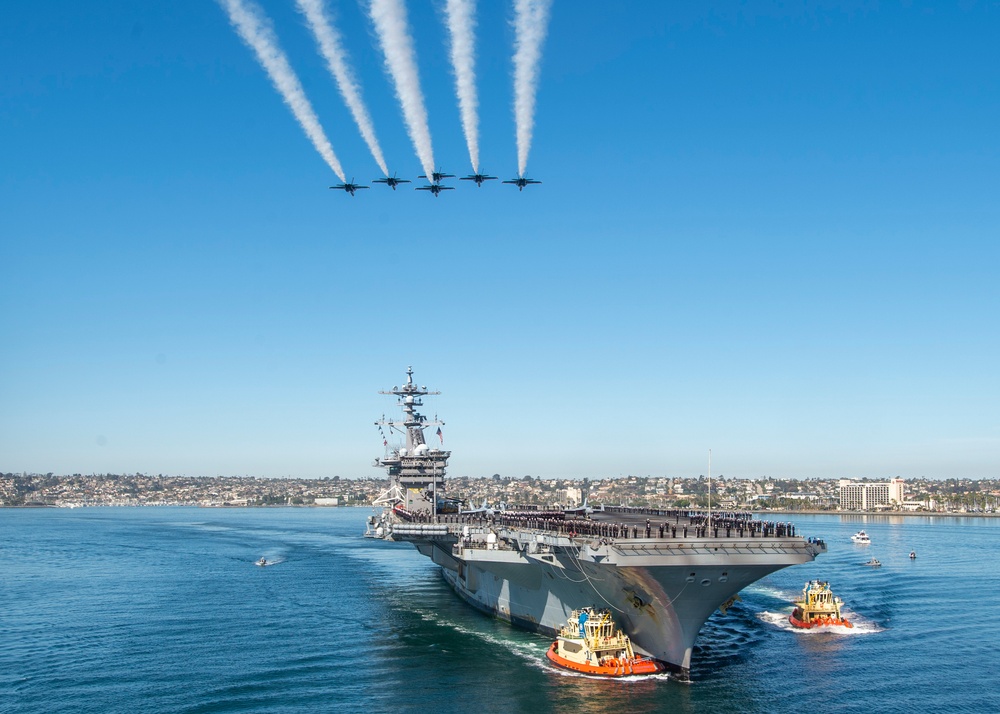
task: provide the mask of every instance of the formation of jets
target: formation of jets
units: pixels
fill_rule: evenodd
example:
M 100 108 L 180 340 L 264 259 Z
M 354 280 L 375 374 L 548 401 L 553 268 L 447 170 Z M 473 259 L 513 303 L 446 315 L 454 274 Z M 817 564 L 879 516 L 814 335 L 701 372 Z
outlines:
M 454 190 L 454 187 L 443 185 L 442 180 L 456 177 L 439 170 L 431 173 L 429 177 L 425 175 L 421 175 L 417 178 L 428 179 L 432 182 L 427 185 L 415 187 L 415 190 L 428 191 L 436 198 L 442 191 Z M 356 190 L 369 188 L 368 185 L 355 183 L 353 177 L 351 182 L 331 186 L 330 189 L 342 190 L 354 197 Z M 379 178 L 372 182 L 384 184 L 394 190 L 402 183 L 410 183 L 410 180 L 398 178 L 395 173 L 391 177 Z M 543 183 L 536 180 L 524 177 L 518 177 L 514 179 L 502 181 L 502 183 L 516 185 L 521 192 L 525 186 Z M 459 179 L 473 181 L 477 187 L 481 187 L 484 181 L 497 180 L 497 176 L 491 176 L 479 172 Z

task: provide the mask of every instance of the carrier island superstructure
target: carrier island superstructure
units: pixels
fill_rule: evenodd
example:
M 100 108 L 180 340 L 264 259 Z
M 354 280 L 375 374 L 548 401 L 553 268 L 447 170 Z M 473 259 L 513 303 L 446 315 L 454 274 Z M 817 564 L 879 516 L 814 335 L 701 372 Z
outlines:
M 389 487 L 374 504 L 382 510 L 369 518 L 367 536 L 395 541 L 408 541 L 442 568 L 443 576 L 456 593 L 476 608 L 517 626 L 555 636 L 572 611 L 587 606 L 608 608 L 637 651 L 655 658 L 686 678 L 699 629 L 716 609 L 724 610 L 744 587 L 781 568 L 812 561 L 827 548 L 822 541 L 797 535 L 793 524 L 761 522 L 744 513 L 725 511 L 671 511 L 628 508 L 557 510 L 482 508 L 462 513 L 446 495 L 445 472 L 450 452 L 426 444 L 423 430 L 444 425 L 419 414 L 423 396 L 439 394 L 413 382 L 413 370 L 408 368 L 406 384 L 381 393 L 395 395 L 403 412 L 403 421 L 379 420 L 386 453 L 372 464 L 389 472 Z M 404 436 L 406 441 L 389 444 L 389 439 Z

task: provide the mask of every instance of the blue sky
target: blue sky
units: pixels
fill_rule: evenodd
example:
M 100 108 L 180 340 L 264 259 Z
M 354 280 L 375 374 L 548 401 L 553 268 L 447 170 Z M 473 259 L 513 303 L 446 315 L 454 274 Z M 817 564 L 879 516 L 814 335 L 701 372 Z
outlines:
M 1000 202 L 1000 5 L 996 2 L 672 3 L 555 1 L 544 51 L 528 174 L 545 182 L 519 194 L 511 185 L 460 186 L 440 197 L 377 186 L 353 198 L 327 189 L 335 180 L 215 2 L 54 2 L 9 4 L 0 27 L 0 223 L 0 470 L 64 473 L 147 472 L 177 475 L 368 476 L 382 443 L 372 422 L 396 408 L 376 391 L 399 384 L 412 364 L 419 382 L 444 392 L 428 409 L 442 417 L 454 475 L 564 477 L 703 474 L 711 447 L 714 472 L 737 477 L 999 477 L 1000 456 Z M 477 37 L 482 169 L 509 179 L 516 171 L 511 75 L 512 9 L 507 2 L 482 2 Z M 379 174 L 292 1 L 262 2 L 348 176 L 367 183 Z M 330 0 L 391 170 L 410 179 L 421 173 L 362 3 Z M 410 2 L 409 12 L 437 164 L 453 173 L 469 173 L 438 3 Z

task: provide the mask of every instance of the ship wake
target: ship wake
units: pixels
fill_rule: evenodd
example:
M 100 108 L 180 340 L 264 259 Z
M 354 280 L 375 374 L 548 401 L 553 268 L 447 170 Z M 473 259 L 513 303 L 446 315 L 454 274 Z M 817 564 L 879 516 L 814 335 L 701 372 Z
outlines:
M 548 663 L 545 654 L 551 643 L 551 639 L 534 637 L 529 640 L 517 640 L 500 636 L 467 626 L 440 616 L 436 612 L 419 609 L 411 610 L 424 621 L 450 630 L 461 635 L 474 638 L 495 648 L 501 648 L 533 667 L 547 673 L 567 677 L 595 680 L 605 680 L 609 678 L 555 668 Z M 666 672 L 653 675 L 633 675 L 617 677 L 613 681 L 629 683 L 646 682 L 652 680 L 686 682 Z

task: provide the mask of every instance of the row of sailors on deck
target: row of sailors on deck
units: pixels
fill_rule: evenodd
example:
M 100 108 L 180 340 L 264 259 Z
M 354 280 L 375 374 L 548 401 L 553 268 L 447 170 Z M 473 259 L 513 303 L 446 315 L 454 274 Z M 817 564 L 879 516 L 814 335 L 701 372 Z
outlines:
M 644 526 L 619 523 L 574 519 L 567 520 L 512 516 L 501 514 L 492 519 L 495 524 L 518 528 L 545 530 L 572 536 L 587 535 L 627 539 L 647 538 L 708 537 L 795 537 L 794 524 L 763 522 L 740 523 L 738 527 L 721 527 L 717 525 L 710 529 L 705 525 L 680 526 L 676 524 L 646 522 Z
M 713 514 L 711 528 L 707 523 L 707 516 L 700 514 L 690 516 L 691 524 L 687 525 L 665 522 L 656 523 L 647 518 L 644 525 L 619 523 L 564 517 L 544 514 L 549 517 L 525 514 L 499 513 L 491 516 L 479 515 L 474 519 L 457 515 L 439 515 L 437 523 L 466 523 L 472 520 L 506 526 L 549 531 L 567 535 L 592 535 L 613 538 L 633 539 L 640 538 L 715 537 L 793 537 L 797 534 L 794 524 L 787 522 L 756 521 Z M 409 515 L 411 520 L 420 523 L 432 522 L 430 513 L 418 512 Z

